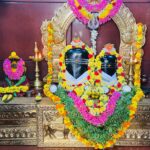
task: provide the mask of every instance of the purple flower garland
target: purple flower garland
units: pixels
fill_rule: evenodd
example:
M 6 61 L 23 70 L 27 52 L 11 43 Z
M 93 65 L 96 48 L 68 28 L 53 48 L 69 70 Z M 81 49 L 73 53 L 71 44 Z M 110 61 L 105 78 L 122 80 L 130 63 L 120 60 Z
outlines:
M 11 62 L 8 58 L 6 59 L 5 60 L 3 64 L 3 69 L 5 73 L 8 77 L 10 80 L 19 80 L 23 74 L 24 72 L 24 68 L 23 64 L 24 66 L 24 62 L 21 58 L 17 63 L 17 67 L 15 72 L 12 71 Z
M 115 110 L 117 101 L 118 101 L 121 96 L 122 95 L 118 92 L 114 92 L 112 96 L 110 98 L 108 102 L 106 110 L 99 116 L 94 116 L 89 113 L 88 110 L 87 105 L 86 107 L 82 99 L 75 94 L 74 92 L 70 92 L 68 95 L 69 97 L 73 99 L 74 103 L 74 104 L 77 109 L 87 122 L 88 122 L 93 125 L 97 126 L 104 125 L 106 121 L 107 121 L 109 116 L 113 115 L 113 114 Z

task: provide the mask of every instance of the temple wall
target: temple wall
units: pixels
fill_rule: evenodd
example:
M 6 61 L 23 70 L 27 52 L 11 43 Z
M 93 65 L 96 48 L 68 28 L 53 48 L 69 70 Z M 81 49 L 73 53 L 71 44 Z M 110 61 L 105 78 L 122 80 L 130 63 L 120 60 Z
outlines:
M 49 19 L 54 16 L 54 12 L 66 1 L 62 0 L 1 0 L 0 3 L 0 78 L 1 82 L 4 78 L 4 75 L 2 69 L 2 63 L 5 58 L 9 56 L 11 49 L 17 52 L 19 56 L 23 58 L 26 62 L 27 66 L 27 75 L 30 80 L 34 80 L 34 64 L 30 59 L 29 61 L 29 56 L 34 54 L 34 42 L 37 41 L 40 49 L 42 49 L 40 26 L 45 19 Z M 150 34 L 149 30 L 150 24 L 149 17 L 150 19 L 150 0 L 124 0 L 125 5 L 127 5 L 135 17 L 137 22 L 141 22 L 147 25 L 148 28 L 146 45 L 144 47 L 144 52 L 145 54 L 143 60 L 142 70 L 142 74 L 146 74 L 150 77 L 150 68 L 149 70 L 150 62 Z M 104 44 L 110 42 L 115 44 L 116 48 L 120 47 L 119 46 L 119 32 L 115 24 L 111 21 L 99 28 L 100 34 L 98 40 L 98 51 L 100 51 Z M 82 25 L 79 21 L 75 20 L 71 25 L 68 30 L 67 39 L 67 43 L 71 42 L 72 37 L 80 36 L 84 42 L 90 45 L 89 38 L 90 38 L 90 34 L 86 27 Z M 47 66 L 45 60 L 40 64 L 41 72 L 41 78 L 45 76 L 47 72 Z M 150 86 L 150 80 L 148 84 Z

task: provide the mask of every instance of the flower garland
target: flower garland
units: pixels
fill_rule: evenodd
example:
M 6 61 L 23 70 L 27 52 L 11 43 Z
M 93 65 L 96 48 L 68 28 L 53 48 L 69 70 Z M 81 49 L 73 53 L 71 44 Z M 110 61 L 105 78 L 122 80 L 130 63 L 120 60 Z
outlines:
M 82 96 L 81 97 L 81 98 L 85 104 L 91 114 L 95 116 L 99 115 L 105 111 L 106 109 L 107 103 L 109 102 L 109 98 L 112 96 L 106 95 L 107 91 L 101 87 L 88 87 L 88 89 L 86 89 Z
M 72 134 L 80 141 L 86 145 L 101 149 L 105 148 L 110 147 L 115 143 L 117 139 L 124 135 L 125 132 L 130 125 L 130 123 L 134 116 L 137 109 L 137 105 L 139 100 L 143 97 L 143 93 L 140 89 L 136 89 L 136 95 L 133 89 L 132 92 L 124 93 L 123 94 L 121 98 L 118 102 L 115 111 L 114 115 L 111 116 L 106 123 L 104 128 L 94 126 L 85 121 L 81 116 L 81 114 L 77 111 L 71 98 L 68 97 L 68 96 L 63 89 L 59 89 L 56 94 L 61 98 L 60 104 L 57 104 L 56 107 L 60 114 L 64 117 L 64 121 L 65 125 L 69 128 Z
M 4 60 L 3 67 L 4 73 L 8 76 L 5 79 L 7 83 L 10 86 L 6 87 L 0 87 L 0 93 L 3 94 L 12 94 L 16 95 L 16 93 L 25 92 L 29 90 L 29 86 L 25 85 L 20 85 L 26 81 L 26 77 L 27 76 L 23 75 L 25 71 L 25 61 L 24 63 L 23 59 L 19 58 L 20 57 L 16 54 L 17 53 L 13 51 L 12 53 L 11 51 L 11 55 L 8 58 Z M 11 60 L 17 61 L 15 63 L 16 66 L 17 64 L 16 68 L 13 68 L 12 66 L 12 62 Z M 17 81 L 14 86 L 13 82 L 14 84 L 13 80 Z
M 29 88 L 28 86 L 12 86 L 10 87 L 0 87 L 0 93 L 4 94 L 15 93 L 26 92 L 30 89 Z
M 17 61 L 17 67 L 14 71 L 14 69 L 12 69 L 11 64 L 11 60 L 7 58 L 6 60 L 5 58 L 3 65 L 3 69 L 5 73 L 8 77 L 9 79 L 14 80 L 19 80 L 23 74 L 24 72 L 24 66 L 25 62 L 21 59 Z
M 86 107 L 84 101 L 73 92 L 71 92 L 67 95 L 74 100 L 74 104 L 76 108 L 87 122 L 91 123 L 92 125 L 99 126 L 104 125 L 108 119 L 108 117 L 112 115 L 114 113 L 117 101 L 118 101 L 121 95 L 119 92 L 114 92 L 112 96 L 111 96 L 109 101 L 108 102 L 106 110 L 100 115 L 98 116 L 94 116 L 93 114 L 89 113 L 88 107 Z M 99 110 L 98 107 L 97 110 Z
M 48 46 L 48 69 L 47 82 L 44 86 L 44 91 L 45 95 L 51 99 L 51 100 L 55 102 L 60 101 L 60 98 L 52 93 L 50 90 L 50 86 L 52 82 L 53 67 L 52 62 L 52 57 L 53 59 L 52 54 L 52 47 L 54 43 L 54 33 L 55 31 L 53 27 L 53 24 L 50 22 L 47 27 L 48 35 L 47 48 Z
M 144 25 L 142 23 L 138 23 L 140 24 L 137 24 L 137 32 L 136 39 L 134 45 L 136 49 L 135 60 L 137 60 L 137 63 L 135 64 L 134 71 L 135 72 L 134 77 L 135 82 L 134 83 L 135 86 L 140 87 L 141 79 L 141 74 L 140 70 L 142 61 L 143 51 L 141 48 L 142 48 L 144 37 Z
M 126 86 L 125 78 L 125 74 L 123 70 L 122 61 L 122 57 L 117 53 L 115 48 L 114 48 L 112 44 L 106 44 L 105 46 L 98 56 L 97 56 L 95 60 L 95 64 L 92 66 L 96 68 L 90 75 L 89 77 L 88 75 L 88 80 L 89 78 L 92 82 L 92 85 L 95 85 L 97 88 L 98 92 L 99 92 L 104 89 L 108 90 L 109 94 L 111 95 L 114 91 L 118 91 L 122 90 L 122 88 L 125 84 Z M 100 59 L 106 55 L 112 55 L 116 56 L 117 60 L 117 77 L 118 83 L 111 86 L 108 85 L 104 82 L 102 82 L 102 78 L 101 73 L 102 73 L 101 64 L 102 66 Z M 76 88 L 75 87 L 74 91 L 77 95 L 78 96 L 82 96 L 84 91 L 83 92 L 83 87 L 81 86 Z M 85 91 L 85 96 L 87 97 L 82 97 L 83 99 L 87 99 L 88 97 L 86 96 L 88 91 L 86 88 L 87 91 Z M 103 88 L 98 88 L 101 86 Z
M 81 7 L 85 7 L 89 12 L 94 12 L 92 11 L 96 12 L 101 11 L 107 4 L 107 0 L 101 0 L 99 3 L 95 4 L 91 4 L 86 0 L 78 0 L 79 3 Z
M 64 89 L 58 89 L 55 95 L 50 92 L 49 89 L 52 80 L 52 45 L 49 41 L 48 45 L 49 49 L 48 54 L 48 70 L 49 74 L 47 78 L 47 83 L 44 88 L 45 93 L 49 98 L 57 103 L 56 107 L 60 114 L 64 117 L 64 121 L 65 125 L 69 128 L 72 134 L 80 141 L 86 145 L 101 149 L 105 148 L 110 147 L 114 144 L 115 144 L 116 140 L 123 136 L 125 132 L 130 125 L 131 120 L 133 119 L 136 111 L 138 102 L 144 95 L 140 88 L 137 88 L 127 93 L 122 93 L 122 95 L 120 99 L 116 104 L 116 108 L 113 115 L 109 117 L 104 127 L 97 127 L 90 124 L 83 118 L 79 112 L 75 107 L 73 100 L 70 98 L 68 96 Z M 97 77 L 97 82 L 98 80 L 98 76 L 101 72 L 97 67 L 97 69 L 89 78 Z M 50 27 L 49 36 L 51 36 L 51 41 L 52 39 L 52 32 L 54 32 L 52 25 Z M 141 69 L 137 69 L 135 73 L 135 75 L 139 74 Z M 136 57 L 138 58 L 141 53 L 139 50 Z M 138 81 L 135 77 L 134 84 Z M 119 73 L 122 79 L 123 75 L 123 74 L 121 76 L 121 70 Z M 96 83 L 96 85 L 100 85 L 100 81 Z M 78 86 L 77 89 L 76 87 L 78 93 L 80 89 Z M 100 62 L 96 61 L 95 66 Z
M 104 48 L 102 49 L 100 53 L 96 58 L 95 66 L 98 66 L 97 69 L 96 73 L 99 75 L 96 76 L 96 80 L 101 81 L 102 81 L 102 77 L 101 76 L 102 70 L 101 65 L 102 65 L 100 60 L 106 55 L 111 55 L 116 56 L 117 62 L 117 72 L 116 70 L 117 76 L 117 80 L 118 82 L 115 86 L 115 84 L 111 86 L 106 85 L 106 83 L 105 82 L 101 82 L 101 86 L 104 87 L 109 87 L 107 88 L 111 89 L 111 93 L 115 91 L 116 90 L 118 91 L 122 89 L 123 85 L 125 85 L 126 84 L 125 79 L 125 74 L 123 70 L 122 61 L 122 57 L 117 53 L 115 48 L 114 48 L 112 44 L 106 44 Z
M 82 23 L 87 24 L 88 24 L 89 20 L 91 20 L 93 18 L 93 14 L 91 12 L 93 11 L 94 13 L 96 9 L 99 13 L 98 17 L 100 25 L 101 24 L 106 23 L 108 21 L 114 16 L 116 15 L 116 14 L 119 10 L 122 4 L 122 0 L 114 0 L 109 3 L 106 3 L 106 1 L 103 1 L 98 4 L 94 5 L 93 4 L 89 4 L 89 3 L 85 1 L 87 0 L 68 0 L 68 3 L 71 9 L 76 16 Z
M 75 100 L 75 96 L 73 99 L 73 97 L 69 95 L 72 99 L 67 99 L 68 95 L 65 96 L 65 93 L 57 91 L 57 95 L 61 98 L 60 103 L 56 105 L 56 107 L 59 112 L 64 118 L 64 122 L 65 124 L 75 136 L 76 138 L 88 146 L 92 146 L 93 147 L 102 149 L 103 148 L 111 147 L 116 141 L 119 138 L 124 134 L 126 130 L 130 125 L 130 123 L 134 116 L 137 109 L 137 106 L 138 102 L 144 95 L 140 88 L 136 88 L 136 94 L 132 93 L 134 91 L 122 94 L 121 98 L 117 103 L 115 111 L 113 115 L 109 117 L 105 125 L 109 130 L 110 130 L 108 134 L 106 131 L 102 131 L 103 128 L 99 129 L 99 127 L 94 126 L 90 125 L 86 119 L 82 115 L 78 109 L 78 112 L 75 104 L 74 106 L 73 100 Z M 113 130 L 113 128 L 116 122 L 116 121 L 113 123 L 114 120 L 117 120 L 118 124 Z M 121 56 L 120 58 L 118 54 L 117 59 L 118 61 L 121 60 Z M 122 68 L 121 72 L 116 72 L 122 76 Z M 113 127 L 111 128 L 108 127 L 111 123 Z M 123 106 L 126 101 L 126 107 L 124 106 L 123 108 Z M 80 88 L 75 88 L 79 90 L 76 91 L 80 91 Z M 119 114 L 115 115 L 117 111 Z M 115 116 L 119 116 L 116 119 Z M 109 125 L 109 120 L 111 120 L 110 123 Z M 80 105 L 82 109 L 84 108 Z M 122 112 L 123 110 L 127 112 Z M 129 97 L 126 95 L 130 95 Z M 74 113 L 73 115 L 73 111 L 75 111 Z M 114 119 L 110 119 L 111 117 Z M 98 133 L 99 135 L 95 134 Z M 121 119 L 121 121 L 118 120 Z M 94 74 L 96 73 L 95 71 Z M 103 134 L 100 133 L 102 132 Z
M 93 70 L 91 69 L 93 69 L 94 61 L 94 54 L 92 49 L 91 49 L 87 46 L 81 41 L 78 39 L 76 40 L 74 40 L 75 45 L 67 45 L 64 50 L 63 49 L 60 55 L 59 62 L 60 67 L 60 71 L 58 76 L 60 85 L 65 89 L 69 91 L 72 90 L 77 87 L 80 87 L 81 91 L 83 91 L 83 84 L 85 85 L 89 84 L 87 82 L 91 82 L 90 81 L 90 76 Z M 66 73 L 67 69 L 66 71 L 65 56 L 66 52 L 70 50 L 71 49 L 75 49 L 73 48 L 85 49 L 88 53 L 88 74 L 87 79 L 85 83 L 79 83 L 76 85 L 69 83 L 70 81 L 69 82 L 66 78 Z
M 102 143 L 94 141 L 92 139 L 92 142 L 88 136 L 88 138 L 84 138 L 79 130 L 77 130 L 81 127 L 77 128 L 74 125 L 74 120 L 77 124 L 78 121 L 75 121 L 74 119 L 73 123 L 69 114 L 73 114 L 68 112 L 72 112 L 72 108 L 68 102 L 68 100 L 64 93 L 60 92 L 62 94 L 61 97 L 58 93 L 58 96 L 54 96 L 49 90 L 49 84 L 47 84 L 45 89 L 44 89 L 48 96 L 54 101 L 58 103 L 56 106 L 56 107 L 59 112 L 64 118 L 64 122 L 65 124 L 75 136 L 76 138 L 88 146 L 92 146 L 96 148 L 100 148 L 100 149 L 112 146 L 116 141 L 119 138 L 124 134 L 126 130 L 130 125 L 130 123 L 133 118 L 137 108 L 137 104 L 140 99 L 142 98 L 143 94 L 139 87 L 139 90 L 138 88 L 136 94 L 132 99 L 131 103 L 129 106 L 127 110 L 129 111 L 129 119 L 124 119 L 122 115 L 121 117 L 123 122 L 122 123 L 115 131 L 117 131 L 113 136 L 105 134 L 103 135 L 107 135 L 107 139 L 108 137 L 110 138 L 111 136 L 111 139 L 107 140 L 106 141 Z M 123 99 L 127 97 L 127 94 L 125 94 L 125 95 L 120 98 Z M 124 110 L 122 106 L 120 104 L 120 107 L 118 107 L 115 109 L 120 108 L 123 110 Z M 125 116 L 126 113 L 122 113 L 120 114 Z M 66 103 L 62 103 L 65 99 L 66 101 Z M 93 135 L 95 132 L 96 128 L 94 128 L 94 130 Z M 53 95 L 48 95 L 48 93 L 50 93 Z M 68 111 L 66 110 L 70 108 L 70 111 Z M 87 130 L 87 132 L 85 133 L 87 133 L 91 130 Z M 92 134 L 89 133 L 90 137 Z M 118 102 L 120 103 L 120 99 Z M 122 101 L 124 101 L 123 103 L 126 101 L 124 100 Z M 72 99 L 69 100 L 72 101 Z M 130 103 L 128 102 L 127 102 L 128 104 Z M 87 127 L 86 125 L 85 129 Z M 75 115 L 77 112 L 74 114 Z M 75 118 L 77 117 L 72 117 Z M 108 120 L 106 123 L 107 124 Z M 81 124 L 83 125 L 82 122 Z M 120 112 L 119 110 L 118 112 Z M 114 116 L 113 114 L 112 116 Z M 93 125 L 92 127 L 94 127 Z M 82 127 L 81 129 L 83 129 Z M 97 137 L 96 138 L 97 140 Z

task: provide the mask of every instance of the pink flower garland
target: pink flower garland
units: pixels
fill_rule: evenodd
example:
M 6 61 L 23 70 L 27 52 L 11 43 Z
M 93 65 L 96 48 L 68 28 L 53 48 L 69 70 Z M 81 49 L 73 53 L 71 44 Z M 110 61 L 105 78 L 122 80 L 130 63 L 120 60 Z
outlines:
M 100 0 L 102 1 L 97 4 L 91 4 L 86 1 L 88 0 L 78 0 L 78 1 L 82 7 L 84 7 L 90 12 L 97 12 L 102 10 L 107 4 L 107 0 Z
M 91 115 L 88 111 L 88 109 L 85 105 L 82 99 L 75 94 L 74 92 L 70 92 L 68 95 L 69 97 L 73 99 L 74 103 L 74 104 L 77 109 L 87 122 L 88 122 L 93 125 L 97 126 L 104 125 L 106 121 L 107 121 L 109 116 L 113 115 L 113 114 L 115 110 L 117 101 L 118 101 L 121 96 L 122 95 L 118 92 L 114 92 L 110 99 L 109 99 L 106 110 L 99 116 L 95 116 Z
M 76 7 L 74 0 L 68 0 L 68 3 L 71 9 L 78 19 L 80 21 L 84 24 L 87 24 L 89 21 L 89 19 L 85 17 L 84 16 L 79 10 L 80 9 Z M 119 10 L 123 2 L 121 1 L 123 0 L 116 0 L 115 6 L 113 8 L 108 16 L 102 19 L 99 18 L 99 23 L 102 24 L 103 24 L 109 21 L 109 19 L 110 21 L 112 17 L 114 17 Z M 102 11 L 106 8 L 102 8 L 104 7 L 103 6 L 105 7 L 104 4 L 105 6 L 105 2 L 104 1 L 101 5 L 99 4 L 93 5 L 93 6 L 92 8 L 92 4 L 85 3 L 83 0 L 80 0 L 81 5 L 84 5 L 82 6 L 86 5 L 87 10 L 88 8 L 87 12 L 88 10 L 90 14 L 90 11 L 95 11 L 93 10 L 98 9 Z M 100 12 L 99 10 L 98 12 Z M 94 8 L 95 7 L 97 8 Z
M 11 62 L 8 58 L 6 59 L 5 60 L 3 64 L 3 69 L 5 73 L 8 77 L 9 79 L 14 80 L 19 80 L 23 74 L 24 72 L 24 68 L 23 64 L 24 66 L 24 62 L 21 58 L 17 63 L 17 67 L 15 72 L 12 71 Z
M 89 20 L 82 15 L 79 11 L 78 8 L 76 8 L 74 1 L 75 0 L 68 0 L 68 3 L 71 9 L 78 19 L 80 21 L 84 24 L 87 24 Z
M 123 2 L 121 1 L 123 0 L 117 0 L 116 3 L 116 4 L 112 10 L 111 11 L 109 15 L 107 15 L 109 16 L 103 19 L 99 19 L 100 24 L 103 24 L 109 21 L 110 19 L 111 21 L 111 18 L 115 16 L 118 12 Z

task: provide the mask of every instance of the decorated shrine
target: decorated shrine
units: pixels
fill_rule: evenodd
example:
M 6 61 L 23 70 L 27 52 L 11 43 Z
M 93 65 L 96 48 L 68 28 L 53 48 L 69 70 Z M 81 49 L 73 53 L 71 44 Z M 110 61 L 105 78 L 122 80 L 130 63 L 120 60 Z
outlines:
M 99 149 L 107 149 L 118 146 L 150 146 L 150 129 L 149 125 L 150 121 L 149 115 L 150 111 L 149 90 L 149 73 L 148 65 L 149 61 L 145 59 L 149 56 L 147 30 L 148 22 L 139 19 L 143 17 L 142 13 L 136 14 L 136 6 L 138 2 L 134 2 L 119 0 L 68 0 L 65 2 L 54 2 L 24 1 L 17 2 L 20 6 L 18 10 L 12 11 L 18 6 L 13 3 L 3 1 L 0 5 L 3 13 L 0 30 L 3 34 L 6 30 L 16 31 L 16 34 L 11 33 L 12 40 L 7 39 L 7 31 L 4 39 L 0 34 L 2 40 L 1 47 L 2 51 L 1 56 L 1 70 L 0 95 L 1 99 L 0 106 L 0 122 L 0 145 L 35 145 L 39 147 L 58 147 L 70 148 L 68 147 Z M 17 17 L 23 20 L 23 22 L 15 25 L 23 29 L 18 31 L 9 26 L 5 27 L 4 23 L 8 14 L 4 13 L 4 5 L 8 5 L 9 14 L 17 23 Z M 34 18 L 35 12 L 32 15 L 32 10 L 27 7 L 30 5 L 36 10 L 41 10 L 38 17 L 42 18 L 40 24 L 30 20 L 29 17 Z M 25 20 L 27 18 L 31 21 L 28 23 L 34 26 L 40 25 L 31 32 L 26 33 L 30 27 Z M 49 2 L 51 5 L 51 12 L 47 13 Z M 27 16 L 22 12 L 22 8 L 27 11 Z M 142 0 L 138 7 L 145 5 Z M 144 17 L 150 14 L 146 11 Z M 8 45 L 3 41 L 8 40 Z M 25 16 L 22 19 L 21 15 Z M 21 37 L 24 37 L 24 42 Z M 45 12 L 41 11 L 45 9 Z M 9 47 L 10 45 L 15 47 Z

